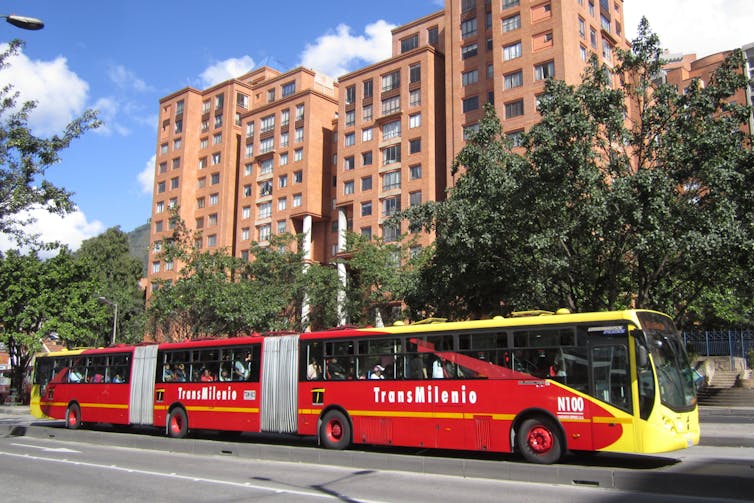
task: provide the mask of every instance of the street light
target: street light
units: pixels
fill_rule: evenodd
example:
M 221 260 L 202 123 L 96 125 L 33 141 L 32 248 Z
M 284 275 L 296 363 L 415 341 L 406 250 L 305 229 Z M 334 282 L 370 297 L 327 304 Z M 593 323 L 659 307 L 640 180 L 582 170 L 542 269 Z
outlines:
M 8 23 L 20 28 L 28 30 L 39 30 L 44 27 L 44 23 L 40 20 L 36 18 L 24 16 L 15 15 L 11 14 L 11 15 L 0 16 L 0 18 L 5 18 Z
M 113 327 L 112 337 L 111 344 L 115 345 L 117 330 L 118 306 L 117 302 L 113 302 L 102 296 L 98 297 L 98 302 L 101 304 L 108 305 L 114 308 Z

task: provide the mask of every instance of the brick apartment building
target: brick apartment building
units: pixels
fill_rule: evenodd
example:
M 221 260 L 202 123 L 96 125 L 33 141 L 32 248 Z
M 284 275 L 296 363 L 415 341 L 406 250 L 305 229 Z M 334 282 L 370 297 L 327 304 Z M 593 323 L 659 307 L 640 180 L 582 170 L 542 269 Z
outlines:
M 409 230 L 389 227 L 383 221 L 396 211 L 421 202 L 443 199 L 446 189 L 455 183 L 450 170 L 453 160 L 481 118 L 483 103 L 493 102 L 506 134 L 514 138 L 539 120 L 535 105 L 548 77 L 577 83 L 592 53 L 610 66 L 617 47 L 628 49 L 624 33 L 623 0 L 448 0 L 444 9 L 392 30 L 392 57 L 339 77 L 337 81 L 303 67 L 282 73 L 267 66 L 204 90 L 186 88 L 161 99 L 150 242 L 157 245 L 150 253 L 148 280 L 174 278 L 177 265 L 160 260 L 158 242 L 170 234 L 169 209 L 175 205 L 190 228 L 201 231 L 202 249 L 228 248 L 234 256 L 247 257 L 251 241 L 265 243 L 273 233 L 302 232 L 307 261 L 329 263 L 343 249 L 346 230 L 391 241 Z M 704 73 L 722 57 L 715 55 L 699 60 L 684 57 L 668 66 L 667 78 L 682 81 Z M 418 245 L 426 245 L 432 236 L 419 235 Z

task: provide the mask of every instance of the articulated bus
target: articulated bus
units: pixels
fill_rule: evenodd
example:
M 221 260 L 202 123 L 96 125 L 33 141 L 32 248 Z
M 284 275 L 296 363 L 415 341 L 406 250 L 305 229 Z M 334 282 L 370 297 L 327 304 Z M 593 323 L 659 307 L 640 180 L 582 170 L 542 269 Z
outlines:
M 31 409 L 36 416 L 64 419 L 67 428 L 76 429 L 86 422 L 160 426 L 171 437 L 184 437 L 191 430 L 286 433 L 317 437 L 323 447 L 337 449 L 363 444 L 517 453 L 533 463 L 555 463 L 568 451 L 594 451 L 660 453 L 697 445 L 700 435 L 694 383 L 685 350 L 671 319 L 662 313 L 640 310 L 591 313 L 529 313 L 525 316 L 458 322 L 437 320 L 380 328 L 343 328 L 311 333 L 254 335 L 241 337 L 66 351 L 36 358 Z

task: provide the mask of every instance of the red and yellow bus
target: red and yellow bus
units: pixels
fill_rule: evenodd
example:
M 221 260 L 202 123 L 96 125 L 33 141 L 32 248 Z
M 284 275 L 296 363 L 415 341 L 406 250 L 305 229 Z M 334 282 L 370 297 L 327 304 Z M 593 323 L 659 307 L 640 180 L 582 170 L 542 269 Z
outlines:
M 683 449 L 698 443 L 700 434 L 694 383 L 684 347 L 672 320 L 662 313 L 640 310 L 572 314 L 563 312 L 459 322 L 432 321 L 381 328 L 345 328 L 313 333 L 267 335 L 67 351 L 36 358 L 31 410 L 38 416 L 64 419 L 68 429 L 96 422 L 164 427 L 168 436 L 184 437 L 190 429 L 200 429 L 316 435 L 324 447 L 336 449 L 365 444 L 520 453 L 527 460 L 539 463 L 556 463 L 567 450 L 654 453 Z

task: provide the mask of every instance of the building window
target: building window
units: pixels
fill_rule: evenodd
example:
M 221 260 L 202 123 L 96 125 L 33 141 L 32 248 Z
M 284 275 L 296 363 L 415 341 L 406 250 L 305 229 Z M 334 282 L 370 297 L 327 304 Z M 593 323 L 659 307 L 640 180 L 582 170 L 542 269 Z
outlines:
M 302 183 L 303 179 L 303 171 L 299 170 L 293 173 L 293 183 L 298 184 Z
M 401 71 L 397 70 L 383 76 L 382 77 L 382 90 L 383 92 L 398 88 L 400 87 L 400 72 Z
M 344 144 L 346 147 L 355 145 L 355 133 L 351 132 L 344 135 Z
M 304 105 L 302 104 L 298 104 L 300 105 L 296 105 L 295 118 L 296 122 L 304 119 Z
M 373 117 L 373 109 L 371 105 L 367 105 L 362 108 L 362 119 L 364 122 L 368 122 L 372 121 Z
M 462 22 L 461 25 L 461 32 L 462 38 L 467 38 L 473 36 L 477 34 L 477 18 L 472 18 Z
M 281 127 L 284 127 L 289 125 L 290 121 L 290 113 L 289 109 L 285 109 L 280 112 L 281 123 Z
M 348 106 L 349 105 L 354 103 L 356 99 L 356 88 L 355 84 L 350 86 L 346 87 L 345 98 L 345 102 Z
M 579 49 L 580 59 L 585 62 L 588 60 L 588 52 L 587 48 L 580 44 Z
M 346 195 L 350 195 L 354 193 L 355 189 L 354 181 L 352 180 L 344 182 L 344 194 Z
M 382 101 L 382 114 L 383 116 L 392 114 L 400 111 L 400 96 L 394 96 L 396 97 L 389 98 Z
M 297 143 L 303 142 L 304 136 L 304 131 L 303 127 L 301 127 L 295 129 L 295 140 L 293 140 Z
M 277 209 L 280 211 L 286 210 L 287 208 L 287 197 L 283 197 L 278 199 Z
M 156 261 L 152 263 L 152 273 L 155 274 L 160 272 L 160 264 L 162 264 L 158 261 Z
M 462 12 L 466 12 L 472 10 L 474 10 L 476 6 L 476 0 L 462 0 Z
M 415 139 L 411 139 L 409 142 L 409 153 L 412 154 L 419 153 L 421 150 L 421 141 L 420 137 Z
M 268 159 L 263 159 L 260 163 L 260 175 L 267 175 L 272 173 L 273 169 L 273 159 L 271 158 L 266 158 Z
M 360 230 L 360 235 L 367 239 L 371 239 L 372 235 L 372 231 L 371 227 L 367 226 L 368 227 L 362 227 Z
M 503 32 L 510 32 L 521 28 L 521 18 L 520 14 L 517 14 L 503 19 L 502 26 Z
M 555 69 L 554 65 L 554 61 L 551 61 L 539 64 L 534 67 L 536 81 L 544 80 L 550 78 L 554 78 Z
M 204 149 L 208 148 L 208 139 L 205 137 L 200 140 L 200 150 L 204 150 Z
M 287 147 L 289 144 L 289 133 L 287 132 L 282 132 L 280 135 L 280 146 L 283 147 Z
M 366 176 L 361 178 L 361 190 L 363 191 L 367 191 L 372 189 L 372 176 L 370 175 L 371 176 Z
M 208 226 L 213 227 L 211 226 L 216 226 L 218 221 L 218 217 L 217 213 L 213 213 L 208 216 Z
M 401 180 L 400 171 L 392 171 L 382 175 L 382 190 L 385 191 L 396 189 L 399 189 L 401 186 Z
M 417 113 L 415 114 L 411 114 L 409 117 L 409 127 L 412 128 L 416 128 L 421 126 L 421 113 Z
M 274 101 L 275 99 L 275 89 L 269 89 L 267 92 L 267 102 L 270 103 Z
M 271 236 L 271 226 L 270 224 L 266 224 L 258 227 L 258 240 L 261 242 L 269 241 L 269 240 Z
M 277 223 L 277 233 L 279 234 L 283 234 L 287 231 L 287 227 L 286 222 L 285 220 L 279 220 Z
M 420 106 L 421 104 L 421 89 L 418 89 L 410 91 L 409 96 L 409 106 L 412 107 Z
M 198 197 L 196 200 L 196 204 L 198 209 L 201 209 L 205 207 L 205 198 L 203 197 Z
M 351 110 L 346 112 L 345 117 L 345 126 L 353 126 L 355 123 L 355 110 Z
M 303 149 L 299 148 L 294 150 L 294 162 L 303 160 Z
M 237 92 L 237 106 L 246 109 L 248 108 L 248 96 L 239 92 L 238 94 Z
M 215 247 L 217 244 L 217 236 L 213 234 L 214 235 L 209 235 L 207 238 L 207 246 L 210 247 Z
M 214 193 L 209 196 L 209 205 L 211 206 L 215 206 L 219 204 L 219 195 L 218 193 Z
M 261 139 L 260 146 L 260 154 L 262 154 L 270 152 L 274 149 L 274 139 L 273 137 L 269 137 L 262 140 Z
M 520 2 L 519 0 L 503 0 L 502 9 L 507 9 L 513 7 L 518 6 Z
M 258 205 L 258 219 L 262 219 L 271 217 L 272 209 L 272 202 L 266 202 Z
M 382 130 L 383 140 L 386 140 L 398 137 L 400 137 L 401 133 L 401 125 L 400 121 L 393 121 L 383 125 Z
M 223 123 L 223 118 L 222 114 L 217 114 L 216 116 L 215 114 L 214 126 L 215 128 L 219 128 L 222 127 Z
M 478 82 L 478 70 L 475 69 L 462 73 L 462 85 L 465 86 Z
M 273 130 L 275 126 L 275 114 L 261 118 L 261 133 L 265 133 Z
M 283 84 L 281 90 L 281 95 L 282 97 L 286 97 L 291 95 L 295 93 L 295 82 L 288 82 L 290 83 Z
M 264 181 L 259 184 L 259 197 L 263 197 L 270 196 L 272 195 L 273 186 L 272 188 L 272 181 L 268 180 Z
M 409 206 L 416 206 L 421 204 L 422 202 L 422 193 L 421 191 L 417 191 L 415 192 L 411 192 L 409 195 Z
M 520 41 L 513 44 L 508 45 L 503 47 L 503 57 L 504 61 L 507 61 L 521 57 L 522 53 L 522 45 Z
M 361 215 L 362 217 L 366 216 L 370 216 L 372 213 L 372 203 L 371 201 L 361 202 Z
M 521 116 L 524 114 L 524 106 L 523 99 L 511 102 L 505 104 L 505 118 L 511 118 Z
M 252 121 L 248 123 L 247 122 L 246 131 L 246 137 L 253 137 L 254 135 L 254 122 Z
M 584 19 L 580 16 L 578 18 L 578 28 L 579 34 L 582 39 L 585 39 L 586 35 L 586 23 Z
M 514 147 L 519 147 L 523 145 L 523 140 L 524 130 L 517 130 L 506 133 L 506 135 L 511 141 Z
M 467 59 L 476 56 L 478 53 L 478 43 L 473 43 L 462 47 L 461 52 L 462 59 Z
M 280 175 L 278 178 L 279 182 L 279 188 L 284 188 L 288 186 L 288 176 L 289 175 L 285 174 L 284 175 Z
M 159 201 L 161 202 L 157 202 L 155 208 L 155 213 L 157 213 L 158 214 L 163 212 L 165 207 L 164 201 Z
M 170 179 L 170 186 L 171 190 L 179 188 L 179 177 L 175 177 Z
M 347 156 L 343 158 L 344 162 L 344 170 L 347 171 L 353 170 L 355 167 L 355 163 L 354 156 Z
M 281 153 L 279 157 L 279 164 L 280 166 L 284 166 L 288 164 L 289 161 L 289 157 L 287 152 L 283 153 Z
M 251 215 L 251 208 L 250 206 L 246 206 L 242 208 L 242 218 L 245 219 L 249 219 Z
M 401 53 L 405 53 L 418 47 L 419 43 L 419 38 L 417 33 L 413 35 L 408 37 L 401 40 Z
M 432 27 L 427 30 L 428 36 L 428 43 L 431 45 L 435 45 L 438 43 L 439 39 L 439 32 L 437 27 Z
M 244 197 L 250 197 L 252 194 L 252 187 L 250 184 L 246 184 L 243 188 L 243 193 Z
M 372 164 L 373 158 L 372 151 L 362 152 L 362 166 L 367 166 Z
M 465 113 L 475 110 L 479 109 L 479 101 L 478 96 L 473 96 L 463 100 L 462 105 L 462 111 Z
M 386 165 L 394 163 L 397 163 L 401 161 L 401 148 L 400 143 L 386 148 L 382 150 L 382 157 L 383 161 L 382 164 Z
M 418 165 L 413 165 L 409 167 L 409 176 L 410 180 L 422 179 L 422 169 L 420 164 L 416 164 Z
M 400 231 L 398 226 L 383 224 L 383 242 L 393 242 L 397 241 L 400 237 Z
M 414 64 L 409 67 L 409 83 L 416 83 L 421 81 L 421 64 Z
M 294 194 L 293 197 L 293 201 L 292 206 L 295 207 L 300 207 L 302 204 L 302 194 L 298 193 L 300 194 Z
M 244 241 L 248 241 L 250 238 L 250 229 L 247 227 L 243 228 L 242 229 L 242 234 L 241 239 Z
M 370 79 L 363 82 L 363 98 L 368 98 L 373 96 L 373 81 L 374 80 Z
M 401 210 L 400 200 L 400 196 L 394 196 L 382 200 L 382 216 L 390 216 L 396 213 Z
M 364 142 L 371 141 L 373 137 L 373 129 L 370 127 L 362 130 L 362 141 Z
M 519 70 L 519 71 L 505 75 L 504 78 L 504 89 L 510 89 L 523 86 L 523 71 Z

